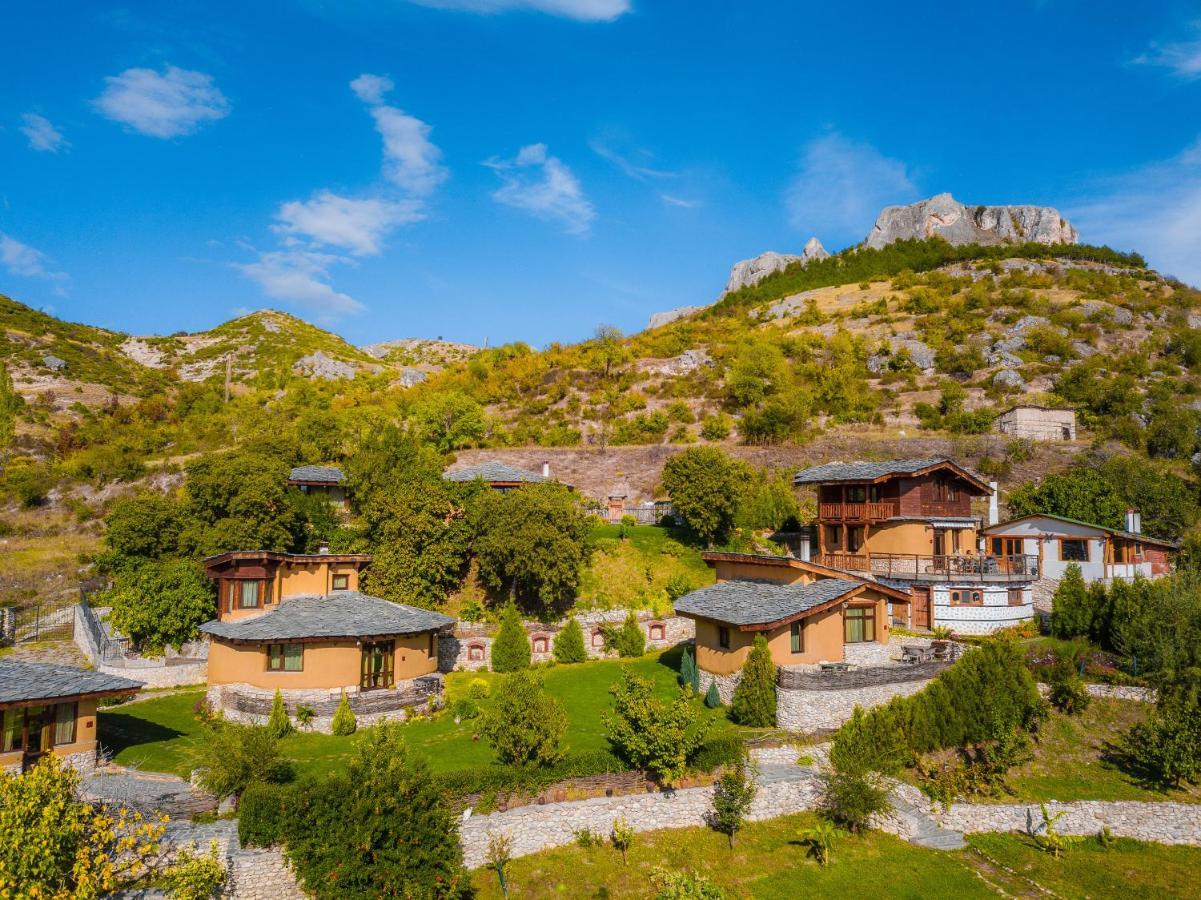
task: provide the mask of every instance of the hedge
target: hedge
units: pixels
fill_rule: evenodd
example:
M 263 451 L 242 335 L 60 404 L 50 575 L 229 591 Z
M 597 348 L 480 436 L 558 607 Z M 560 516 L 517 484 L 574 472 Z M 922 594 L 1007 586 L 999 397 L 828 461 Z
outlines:
M 265 847 L 283 842 L 285 824 L 289 819 L 294 786 L 257 782 L 249 785 L 240 796 L 237 807 L 239 838 L 243 846 Z

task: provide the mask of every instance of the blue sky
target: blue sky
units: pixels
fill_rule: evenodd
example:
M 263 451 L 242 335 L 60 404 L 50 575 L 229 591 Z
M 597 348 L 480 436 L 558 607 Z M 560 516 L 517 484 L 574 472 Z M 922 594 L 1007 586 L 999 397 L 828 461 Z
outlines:
M 0 99 L 0 291 L 63 317 L 144 334 L 204 329 L 248 310 L 269 306 L 293 312 L 360 343 L 411 335 L 481 342 L 579 340 L 602 322 L 637 331 L 654 311 L 715 300 L 732 262 L 769 249 L 795 252 L 814 234 L 832 251 L 863 239 L 881 206 L 949 191 L 964 202 L 1054 204 L 1074 220 L 1086 241 L 1142 251 L 1160 269 L 1201 284 L 1201 10 L 1195 2 L 1144 2 L 1136 12 L 1114 0 L 1014 0 L 1004 3 L 824 3 L 697 0 L 283 0 L 104 4 L 49 2 L 7 10 Z

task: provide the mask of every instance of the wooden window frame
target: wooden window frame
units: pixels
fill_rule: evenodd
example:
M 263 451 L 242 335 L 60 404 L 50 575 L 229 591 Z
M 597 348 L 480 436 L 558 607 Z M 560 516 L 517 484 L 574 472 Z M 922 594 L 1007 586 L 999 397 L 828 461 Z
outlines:
M 396 644 L 394 640 L 364 642 L 360 647 L 360 690 L 364 691 L 388 689 L 395 687 L 395 664 Z M 378 676 L 382 683 L 368 684 L 370 673 L 367 667 L 368 656 L 378 653 L 384 664 Z
M 833 550 L 838 550 L 842 549 L 842 527 L 838 525 L 825 525 L 825 548 Z
M 78 704 L 74 702 L 60 703 L 55 705 L 52 746 L 60 746 L 74 744 L 77 739 Z M 60 720 L 60 710 L 69 709 L 70 732 L 67 740 L 60 740 L 59 727 L 65 723 Z
M 1060 562 L 1091 563 L 1091 539 L 1087 538 L 1070 538 L 1058 537 L 1059 552 L 1058 554 Z M 1070 559 L 1065 557 L 1064 552 L 1064 545 L 1068 543 L 1078 543 L 1083 544 L 1084 556 L 1082 559 Z
M 484 661 L 487 657 L 487 653 L 486 646 L 481 643 L 475 642 L 468 644 L 467 650 L 467 657 L 468 661 Z
M 551 645 L 550 638 L 545 635 L 540 634 L 531 637 L 531 648 L 533 653 L 538 654 L 544 654 L 550 652 Z M 539 644 L 543 644 L 542 649 L 539 649 Z
M 661 641 L 666 640 L 666 629 L 664 623 L 654 622 L 649 624 L 648 629 L 648 640 L 655 641 Z
M 727 650 L 731 648 L 730 632 L 728 627 L 724 626 L 718 626 L 717 633 L 719 648 Z
M 1012 607 L 1025 605 L 1024 592 L 1022 588 L 1008 588 L 1008 605 Z
M 274 642 L 266 644 L 266 671 L 276 673 L 286 674 L 304 672 L 304 644 L 297 642 Z M 300 647 L 300 667 L 295 669 L 286 668 L 289 647 Z M 278 660 L 278 667 L 274 664 Z M 275 648 L 279 648 L 276 653 Z
M 594 649 L 604 648 L 604 637 L 602 632 L 598 629 L 592 632 L 590 639 L 590 646 Z
M 348 573 L 333 573 L 331 576 L 331 591 L 350 591 L 349 587 L 350 577 Z
M 951 606 L 960 607 L 981 607 L 984 605 L 983 600 L 983 591 L 979 589 L 965 589 L 952 589 L 949 594 Z
M 875 643 L 877 634 L 876 619 L 876 604 L 869 605 L 847 605 L 843 611 L 843 638 L 844 644 L 851 643 Z M 849 619 L 863 619 L 864 636 L 862 640 L 852 641 L 847 636 L 847 627 Z M 870 637 L 866 635 L 870 624 Z
M 11 707 L 0 711 L 0 752 L 23 752 L 25 745 L 24 737 L 25 733 L 25 722 L 26 716 L 25 707 Z M 12 735 L 12 746 L 5 748 L 5 735 Z M 11 722 L 11 727 L 5 726 Z
M 790 625 L 790 650 L 792 654 L 797 655 L 805 653 L 804 630 L 804 619 L 794 621 Z
M 846 548 L 849 553 L 856 553 L 863 548 L 866 537 L 866 528 L 862 525 L 848 525 L 846 531 Z M 852 539 L 853 534 L 857 536 L 857 541 Z

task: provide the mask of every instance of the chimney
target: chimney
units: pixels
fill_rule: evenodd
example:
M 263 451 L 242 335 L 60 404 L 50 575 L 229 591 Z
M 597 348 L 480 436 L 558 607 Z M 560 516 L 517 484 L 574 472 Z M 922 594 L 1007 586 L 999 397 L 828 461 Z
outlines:
M 541 473 L 544 478 L 550 478 L 550 465 L 549 461 L 544 461 L 542 464 Z
M 1129 532 L 1137 534 L 1141 533 L 1141 513 L 1136 509 L 1131 508 L 1126 510 L 1125 517 L 1125 530 Z
M 319 543 L 318 550 L 318 554 L 325 555 L 329 554 L 330 551 L 328 543 L 324 541 Z
M 798 551 L 799 559 L 807 562 L 811 561 L 811 537 L 810 530 L 807 529 L 800 532 L 798 544 Z
M 999 520 L 998 493 L 998 482 L 993 481 L 989 483 L 990 491 L 988 513 L 988 525 L 992 526 L 997 524 Z

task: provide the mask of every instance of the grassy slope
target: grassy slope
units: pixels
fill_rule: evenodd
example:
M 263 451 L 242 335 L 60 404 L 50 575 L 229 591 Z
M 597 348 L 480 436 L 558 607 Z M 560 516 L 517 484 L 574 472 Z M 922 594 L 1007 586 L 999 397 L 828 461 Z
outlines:
M 198 689 L 141 701 L 126 706 L 102 711 L 99 724 L 101 744 L 115 753 L 116 762 L 150 771 L 163 771 L 185 776 L 194 768 L 194 751 L 202 731 L 193 714 L 193 705 L 204 696 Z M 597 661 L 571 666 L 555 666 L 546 670 L 546 689 L 564 704 L 570 721 L 566 741 L 569 750 L 582 751 L 607 748 L 601 716 L 612 707 L 607 689 L 617 680 L 622 661 Z M 485 742 L 472 740 L 473 722 L 456 725 L 451 717 L 445 715 L 408 724 L 405 732 L 411 746 L 423 754 L 436 772 L 491 764 L 494 756 Z M 323 772 L 338 768 L 352 749 L 353 738 L 297 733 L 283 740 L 284 753 L 296 761 L 299 772 Z M 639 675 L 654 679 L 658 696 L 671 697 L 675 690 L 675 669 L 665 663 L 675 664 L 677 655 L 669 650 L 662 662 L 656 653 L 628 663 Z M 475 677 L 493 681 L 497 676 L 487 673 L 453 673 L 447 676 L 447 697 L 453 701 Z M 731 727 L 720 710 L 707 713 L 716 721 L 713 734 Z
M 638 607 L 667 609 L 666 583 L 675 576 L 682 575 L 696 588 L 713 581 L 713 573 L 700 557 L 700 550 L 685 543 L 684 536 L 671 530 L 649 525 L 626 528 L 627 538 L 620 539 L 620 526 L 604 525 L 593 529 L 592 536 L 597 546 L 590 565 L 583 578 L 580 591 L 584 606 L 600 608 Z

